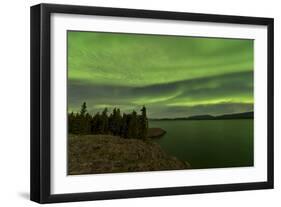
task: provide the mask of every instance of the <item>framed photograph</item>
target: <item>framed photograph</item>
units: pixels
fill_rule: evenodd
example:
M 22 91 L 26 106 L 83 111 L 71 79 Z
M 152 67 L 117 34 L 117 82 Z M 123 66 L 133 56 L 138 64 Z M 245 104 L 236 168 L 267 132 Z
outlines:
M 273 188 L 273 19 L 269 18 L 143 10 L 46 4 L 31 6 L 31 200 L 42 203 L 94 200 L 216 192 Z

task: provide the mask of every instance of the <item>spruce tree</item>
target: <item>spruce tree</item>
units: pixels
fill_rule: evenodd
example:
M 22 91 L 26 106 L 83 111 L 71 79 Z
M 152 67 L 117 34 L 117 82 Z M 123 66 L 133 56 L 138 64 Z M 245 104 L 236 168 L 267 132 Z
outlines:
M 86 114 L 87 110 L 86 102 L 82 102 L 84 103 L 81 105 L 80 115 L 83 116 Z
M 102 113 L 101 118 L 101 120 L 102 124 L 101 122 L 102 127 L 100 128 L 102 128 L 101 133 L 103 134 L 107 134 L 109 132 L 108 127 L 108 118 L 107 114 L 108 110 L 109 109 L 105 108 Z
M 132 114 L 131 124 L 132 132 L 132 136 L 133 138 L 137 138 L 138 134 L 138 122 L 137 115 L 136 111 L 133 111 Z
M 139 134 L 142 139 L 146 138 L 147 134 L 148 126 L 148 121 L 146 113 L 146 109 L 144 105 L 141 110 L 140 123 L 139 122 L 140 126 L 140 134 Z

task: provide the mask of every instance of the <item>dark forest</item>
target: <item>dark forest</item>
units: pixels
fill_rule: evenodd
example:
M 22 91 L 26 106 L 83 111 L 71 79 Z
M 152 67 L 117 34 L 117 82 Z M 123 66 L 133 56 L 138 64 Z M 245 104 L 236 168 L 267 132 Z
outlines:
M 147 134 L 148 126 L 148 121 L 146 113 L 146 109 L 145 106 L 142 107 L 139 115 L 135 110 L 128 114 L 124 113 L 121 116 L 121 112 L 119 108 L 114 108 L 111 114 L 106 107 L 102 112 L 98 112 L 92 115 L 87 112 L 87 106 L 85 101 L 81 107 L 80 112 L 76 113 L 68 113 L 68 132 L 71 134 L 110 134 L 115 136 L 119 136 L 123 138 L 129 138 L 142 139 L 146 138 Z

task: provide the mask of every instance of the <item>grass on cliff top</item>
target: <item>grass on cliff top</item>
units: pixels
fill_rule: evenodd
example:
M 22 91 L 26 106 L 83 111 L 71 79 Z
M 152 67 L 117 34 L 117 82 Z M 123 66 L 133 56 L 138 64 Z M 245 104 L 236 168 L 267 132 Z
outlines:
M 69 135 L 68 146 L 68 174 L 71 175 L 85 174 L 106 173 L 132 172 L 149 171 L 172 170 L 188 169 L 191 166 L 186 162 L 181 161 L 174 157 L 170 156 L 164 152 L 158 144 L 148 139 L 144 140 L 132 139 L 124 139 L 116 136 L 108 135 Z

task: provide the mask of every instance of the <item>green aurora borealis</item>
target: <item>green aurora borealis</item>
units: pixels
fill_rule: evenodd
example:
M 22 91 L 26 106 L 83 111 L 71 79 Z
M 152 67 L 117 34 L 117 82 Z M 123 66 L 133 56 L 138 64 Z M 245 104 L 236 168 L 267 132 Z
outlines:
M 149 118 L 178 117 L 185 117 L 194 115 L 207 114 L 216 115 L 220 114 L 244 112 L 253 110 L 253 55 L 254 40 L 191 37 L 113 33 L 68 31 L 68 111 L 78 111 L 82 102 L 87 101 L 88 111 L 93 112 L 101 111 L 106 106 L 110 111 L 115 107 L 119 107 L 123 111 L 139 110 L 142 105 L 146 105 Z

